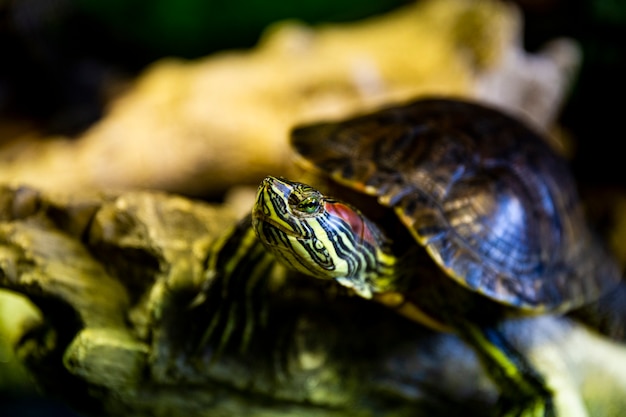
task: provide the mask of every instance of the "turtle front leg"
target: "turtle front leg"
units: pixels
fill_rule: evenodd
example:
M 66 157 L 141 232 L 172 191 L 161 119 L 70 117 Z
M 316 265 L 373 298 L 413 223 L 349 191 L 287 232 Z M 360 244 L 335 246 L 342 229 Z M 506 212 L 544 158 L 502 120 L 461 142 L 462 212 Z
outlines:
M 210 318 L 197 345 L 200 349 L 210 344 L 216 347 L 213 356 L 216 361 L 230 343 L 236 343 L 241 354 L 246 351 L 251 340 L 255 327 L 265 325 L 267 309 L 265 303 L 261 302 L 264 297 L 260 294 L 266 287 L 266 280 L 274 263 L 274 259 L 257 239 L 250 224 L 250 216 L 247 216 L 238 223 L 234 229 L 215 244 L 208 256 L 206 263 L 205 286 L 193 303 L 195 308 L 204 307 L 205 312 Z
M 549 371 L 549 374 L 542 374 L 531 360 L 527 351 L 523 353 L 512 344 L 499 329 L 492 327 L 481 327 L 471 323 L 463 323 L 460 329 L 462 335 L 474 348 L 487 371 L 501 391 L 501 396 L 498 406 L 498 415 L 509 417 L 586 417 L 588 414 L 580 396 L 571 384 L 565 371 L 548 366 L 540 366 L 542 370 Z M 531 355 L 537 358 L 546 355 L 539 355 L 535 352 Z M 550 350 L 549 346 L 534 348 L 539 349 L 544 348 Z

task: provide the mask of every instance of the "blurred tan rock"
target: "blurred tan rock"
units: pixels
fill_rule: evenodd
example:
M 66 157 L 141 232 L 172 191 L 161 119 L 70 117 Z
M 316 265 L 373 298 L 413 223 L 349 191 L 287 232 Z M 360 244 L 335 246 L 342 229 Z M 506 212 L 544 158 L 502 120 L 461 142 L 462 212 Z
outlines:
M 512 5 L 494 0 L 431 0 L 419 2 L 387 15 L 355 23 L 311 28 L 295 22 L 283 22 L 270 28 L 254 50 L 225 52 L 195 61 L 164 59 L 146 70 L 127 93 L 111 103 L 107 116 L 78 139 L 52 138 L 45 141 L 24 137 L 0 149 L 0 182 L 26 184 L 50 190 L 153 188 L 192 194 L 218 194 L 236 184 L 255 183 L 266 174 L 283 175 L 289 162 L 288 131 L 297 123 L 329 118 L 334 119 L 388 103 L 430 94 L 483 98 L 526 115 L 541 128 L 549 126 L 561 102 L 578 59 L 576 46 L 566 40 L 564 48 L 528 59 L 520 45 L 520 14 Z M 529 92 L 536 95 L 538 90 L 541 97 L 527 100 Z M 534 65 L 529 72 L 524 69 L 529 60 Z M 561 52 L 570 48 L 573 52 L 568 55 Z

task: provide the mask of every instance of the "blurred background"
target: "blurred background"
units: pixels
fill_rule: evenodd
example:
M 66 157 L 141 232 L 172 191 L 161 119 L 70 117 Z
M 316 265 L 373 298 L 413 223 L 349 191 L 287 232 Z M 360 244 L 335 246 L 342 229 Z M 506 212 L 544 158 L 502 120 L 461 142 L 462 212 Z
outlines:
M 173 0 L 115 0 L 104 2 L 93 0 L 11 0 L 0 3 L 0 49 L 3 53 L 0 71 L 0 111 L 4 120 L 16 119 L 36 124 L 50 133 L 77 134 L 101 116 L 104 102 L 116 83 L 131 78 L 152 62 L 168 55 L 193 59 L 224 49 L 253 47 L 263 31 L 272 22 L 289 18 L 310 22 L 350 21 L 387 11 L 406 2 L 402 0 L 376 0 L 364 3 L 356 1 L 308 0 L 296 3 L 285 0 L 239 0 L 235 1 Z
M 77 141 L 106 115 L 109 104 L 133 87 L 135 79 L 156 62 L 167 57 L 177 57 L 191 62 L 226 50 L 254 48 L 268 25 L 286 19 L 294 19 L 311 24 L 350 22 L 389 12 L 410 3 L 406 0 L 340 1 L 331 0 L 273 1 L 248 0 L 214 1 L 208 0 L 0 0 L 0 164 L 10 163 L 25 136 L 44 142 L 62 137 L 66 142 Z M 572 162 L 576 176 L 583 188 L 615 190 L 626 187 L 623 156 L 617 147 L 625 132 L 622 100 L 626 95 L 626 2 L 615 0 L 519 0 L 515 2 L 522 13 L 523 48 L 534 53 L 548 41 L 563 36 L 575 39 L 582 49 L 582 65 L 558 121 L 573 143 Z M 71 411 L 33 396 L 33 387 L 24 371 L 13 360 L 5 345 L 0 344 L 0 412 L 1 416 L 34 415 L 73 415 Z M 203 197 L 201 189 L 194 188 L 189 194 Z M 9 316 L 14 304 L 2 306 Z M 173 191 L 185 193 L 186 189 L 169 187 Z
M 2 0 L 0 6 L 0 141 L 16 135 L 23 129 L 34 126 L 44 132 L 77 135 L 100 117 L 107 99 L 151 62 L 168 55 L 194 59 L 225 49 L 252 47 L 269 23 L 288 18 L 295 18 L 309 23 L 350 21 L 385 12 L 407 3 L 403 0 L 346 1 L 306 0 L 296 3 L 285 0 L 262 1 L 258 0 L 213 1 L 201 0 L 112 0 L 104 2 L 96 0 Z M 584 181 L 623 182 L 621 154 L 607 151 L 623 130 L 622 106 L 615 105 L 626 93 L 625 69 L 626 3 L 616 0 L 517 0 L 524 14 L 524 46 L 531 52 L 550 39 L 566 35 L 577 40 L 583 48 L 584 60 L 575 89 L 562 114 L 561 123 L 575 134 L 579 148 L 575 164 L 578 173 Z

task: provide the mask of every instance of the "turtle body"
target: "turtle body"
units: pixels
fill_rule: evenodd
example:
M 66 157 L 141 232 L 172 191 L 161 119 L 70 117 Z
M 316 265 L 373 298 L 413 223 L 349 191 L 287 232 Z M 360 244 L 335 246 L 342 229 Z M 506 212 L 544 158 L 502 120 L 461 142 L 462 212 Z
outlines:
M 454 330 L 473 347 L 502 392 L 502 415 L 585 415 L 561 406 L 539 372 L 503 338 L 497 327 L 500 312 L 538 313 L 563 312 L 596 300 L 619 282 L 620 275 L 613 260 L 596 241 L 584 218 L 574 182 L 565 161 L 552 151 L 541 136 L 517 120 L 492 108 L 465 101 L 438 98 L 421 100 L 336 123 L 323 123 L 296 128 L 292 134 L 292 145 L 306 167 L 356 193 L 373 197 L 369 202 L 345 202 L 326 195 L 308 185 L 268 176 L 261 184 L 252 213 L 252 225 L 261 244 L 285 266 L 318 278 L 334 280 L 365 298 L 372 298 L 397 309 L 403 314 L 438 330 Z M 386 222 L 379 223 L 363 214 L 372 204 L 393 211 L 410 239 L 400 237 Z
M 402 222 L 448 276 L 463 285 L 501 303 L 528 310 L 565 310 L 594 300 L 617 280 L 614 265 L 594 240 L 583 217 L 575 186 L 565 161 L 553 152 L 542 137 L 518 121 L 500 112 L 474 103 L 430 98 L 339 123 L 328 123 L 299 128 L 293 131 L 292 143 L 297 153 L 321 173 L 346 186 L 376 197 L 381 205 L 393 208 Z

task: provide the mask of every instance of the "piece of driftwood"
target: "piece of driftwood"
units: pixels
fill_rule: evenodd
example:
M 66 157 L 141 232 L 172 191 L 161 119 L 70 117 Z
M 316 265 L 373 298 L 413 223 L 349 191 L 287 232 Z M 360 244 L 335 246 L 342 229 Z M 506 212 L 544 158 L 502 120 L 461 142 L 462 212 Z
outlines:
M 98 188 L 149 188 L 196 195 L 219 195 L 237 184 L 256 184 L 268 173 L 285 174 L 289 167 L 288 131 L 297 124 L 328 119 L 334 120 L 427 95 L 460 96 L 494 104 L 544 129 L 552 128 L 580 63 L 580 49 L 573 40 L 555 40 L 541 50 L 530 54 L 524 50 L 522 17 L 514 2 L 491 0 L 423 0 L 389 13 L 359 22 L 310 26 L 288 20 L 271 26 L 254 49 L 222 52 L 196 60 L 164 59 L 146 68 L 121 96 L 107 104 L 106 115 L 78 138 L 53 136 L 43 139 L 28 133 L 0 147 L 0 182 L 13 182 L 50 190 L 80 190 Z
M 87 415 L 149 416 L 383 416 L 491 415 L 498 393 L 477 362 L 473 352 L 453 335 L 434 333 L 400 317 L 382 307 L 310 280 L 272 272 L 263 286 L 209 292 L 203 304 L 194 302 L 205 278 L 205 262 L 211 245 L 237 221 L 228 209 L 161 193 L 133 192 L 118 195 L 64 196 L 45 195 L 33 189 L 4 187 L 0 189 L 0 286 L 27 296 L 42 311 L 42 321 L 25 330 L 15 348 L 20 359 L 25 362 L 44 391 L 61 398 Z M 572 322 L 555 316 L 503 322 L 503 330 L 545 373 L 547 381 L 560 393 L 556 401 L 583 401 L 592 416 L 618 416 L 626 410 L 626 350 Z

